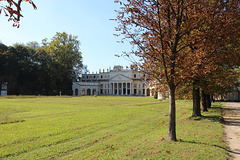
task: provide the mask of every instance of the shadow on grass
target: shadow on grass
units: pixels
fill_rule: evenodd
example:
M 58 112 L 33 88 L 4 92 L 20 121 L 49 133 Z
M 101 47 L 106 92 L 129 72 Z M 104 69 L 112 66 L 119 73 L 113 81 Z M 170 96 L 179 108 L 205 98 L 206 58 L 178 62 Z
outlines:
M 236 154 L 240 155 L 240 152 L 236 152 L 232 151 L 227 148 L 217 145 L 200 142 L 192 141 L 180 140 L 182 141 L 178 141 L 182 143 L 197 144 L 204 145 L 216 147 L 224 150 L 230 153 Z
M 221 111 L 221 109 L 223 109 L 223 107 L 221 105 L 212 105 L 212 107 L 208 108 L 208 110 L 211 112 L 212 111 L 212 112 Z M 193 109 L 192 108 L 188 108 L 188 110 L 192 111 Z M 203 111 L 201 110 L 202 113 Z M 201 109 L 203 109 L 201 108 Z
M 194 117 L 192 117 L 188 118 L 196 121 L 206 120 L 209 120 L 213 122 L 217 122 L 222 123 L 224 122 L 224 120 L 221 115 L 218 115 L 214 116 L 216 115 L 205 116 L 201 115 L 203 116 L 198 117 L 200 116 Z M 210 108 L 208 108 L 209 113 L 220 112 L 221 112 L 222 108 L 220 105 L 214 105 Z M 204 113 L 203 111 L 200 112 Z
M 205 120 L 205 119 L 210 120 L 214 122 L 216 122 L 223 123 L 224 121 L 222 117 L 220 116 L 202 116 L 200 117 L 192 117 L 192 119 L 196 121 Z

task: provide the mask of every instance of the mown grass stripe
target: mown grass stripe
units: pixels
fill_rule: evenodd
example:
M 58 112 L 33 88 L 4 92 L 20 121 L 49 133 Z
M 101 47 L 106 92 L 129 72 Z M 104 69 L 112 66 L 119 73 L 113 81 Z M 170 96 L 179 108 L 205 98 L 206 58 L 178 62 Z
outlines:
M 192 108 L 192 101 L 177 101 L 177 134 L 178 142 L 167 142 L 167 135 L 168 113 L 168 101 L 160 101 L 146 97 L 73 97 L 69 98 L 65 97 L 18 97 L 9 99 L 5 97 L 0 99 L 0 115 L 6 114 L 13 119 L 24 119 L 26 122 L 0 125 L 0 155 L 1 159 L 226 159 L 226 146 L 222 140 L 223 131 L 220 121 L 220 104 L 216 103 L 207 113 L 203 113 L 204 117 L 197 119 L 190 119 Z

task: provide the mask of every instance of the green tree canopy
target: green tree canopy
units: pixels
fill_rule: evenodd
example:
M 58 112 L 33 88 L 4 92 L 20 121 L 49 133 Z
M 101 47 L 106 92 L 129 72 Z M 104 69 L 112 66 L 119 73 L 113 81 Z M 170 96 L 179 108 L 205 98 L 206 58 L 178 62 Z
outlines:
M 62 94 L 72 95 L 72 80 L 79 75 L 82 69 L 87 68 L 82 65 L 82 55 L 80 51 L 80 43 L 77 36 L 69 35 L 65 32 L 61 33 L 56 33 L 49 43 L 45 38 L 42 45 L 36 42 L 30 42 L 26 45 L 20 44 L 16 44 L 12 46 L 8 47 L 2 44 L 0 46 L 0 57 L 1 67 L 0 71 L 1 75 L 1 83 L 7 80 L 9 87 L 9 94 L 33 94 L 54 95 L 58 95 L 61 90 Z

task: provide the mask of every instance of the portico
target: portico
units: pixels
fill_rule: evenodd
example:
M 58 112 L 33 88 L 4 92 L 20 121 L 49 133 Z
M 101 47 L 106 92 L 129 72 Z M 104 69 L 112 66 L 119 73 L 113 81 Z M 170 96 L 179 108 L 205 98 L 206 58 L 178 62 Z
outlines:
M 130 82 L 112 82 L 108 83 L 110 84 L 110 94 L 113 95 L 122 95 L 122 96 L 124 95 L 129 96 L 127 95 L 132 95 L 132 83 Z

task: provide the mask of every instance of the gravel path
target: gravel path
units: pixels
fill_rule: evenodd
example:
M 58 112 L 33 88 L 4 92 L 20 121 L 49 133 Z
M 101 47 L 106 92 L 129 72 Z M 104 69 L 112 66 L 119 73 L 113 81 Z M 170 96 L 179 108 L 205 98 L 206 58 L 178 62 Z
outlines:
M 232 157 L 229 157 L 229 159 L 236 160 L 240 160 L 240 103 L 232 102 L 226 102 L 222 103 L 222 104 L 227 107 L 223 107 L 224 128 L 225 135 L 224 139 L 225 141 L 228 145 L 230 150 L 229 153 Z

